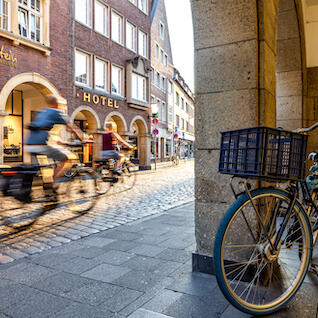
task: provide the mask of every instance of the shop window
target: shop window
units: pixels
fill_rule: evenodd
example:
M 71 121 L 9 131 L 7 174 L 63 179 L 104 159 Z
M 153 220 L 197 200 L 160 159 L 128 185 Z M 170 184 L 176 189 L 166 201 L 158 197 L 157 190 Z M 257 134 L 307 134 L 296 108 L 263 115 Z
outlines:
M 9 18 L 8 20 L 9 14 L 9 4 L 7 0 L 0 0 L 0 28 L 5 30 L 9 30 Z
M 22 142 L 23 138 L 23 96 L 21 91 L 14 90 L 10 94 L 7 101 L 5 109 L 9 115 L 5 117 L 3 129 L 3 144 L 4 162 L 19 162 L 23 161 L 23 146 Z
M 131 50 L 135 52 L 136 52 L 136 37 L 137 35 L 136 26 L 127 21 L 126 24 L 126 47 Z
M 106 91 L 108 90 L 108 63 L 97 58 L 95 58 L 95 88 L 98 89 Z
M 81 85 L 88 86 L 90 85 L 90 55 L 84 53 L 77 50 L 75 52 L 75 81 L 76 83 Z
M 123 94 L 122 90 L 123 86 L 123 69 L 114 65 L 112 65 L 112 71 L 111 69 L 112 75 L 112 92 L 113 94 L 122 96 Z
M 149 0 L 138 0 L 138 8 L 142 11 L 147 14 L 148 13 L 148 9 L 147 2 Z
M 112 27 L 112 40 L 120 44 L 123 44 L 123 17 L 116 13 L 117 12 L 112 11 L 112 19 L 111 23 Z
M 165 148 L 165 155 L 166 157 L 170 157 L 171 155 L 171 139 L 166 139 Z
M 95 30 L 98 32 L 106 36 L 108 36 L 108 7 L 98 1 L 95 1 L 95 22 L 94 20 Z
M 91 13 L 91 0 L 75 0 L 75 19 L 80 22 L 88 26 L 92 25 L 91 24 L 91 17 L 90 19 Z
M 145 102 L 147 101 L 147 82 L 146 78 L 135 73 L 132 73 L 132 98 Z
M 41 13 L 40 0 L 30 0 L 32 1 L 24 0 L 19 0 L 18 19 L 19 34 L 24 37 L 26 37 L 32 40 L 37 42 L 41 42 Z
M 140 30 L 139 30 L 138 34 L 139 42 L 138 50 L 138 54 L 146 58 L 147 58 L 148 54 L 147 53 L 148 48 L 147 41 L 147 34 L 144 32 Z

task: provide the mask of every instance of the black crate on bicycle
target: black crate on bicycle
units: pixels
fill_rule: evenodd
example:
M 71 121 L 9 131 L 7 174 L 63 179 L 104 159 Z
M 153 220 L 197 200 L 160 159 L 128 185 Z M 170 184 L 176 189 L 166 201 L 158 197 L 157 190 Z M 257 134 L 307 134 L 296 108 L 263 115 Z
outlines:
M 244 177 L 258 178 L 267 179 L 272 181 L 303 180 L 305 177 L 305 167 L 307 140 L 308 136 L 288 131 L 265 127 L 253 127 L 249 128 L 222 132 L 220 152 L 219 169 L 219 173 L 228 174 Z

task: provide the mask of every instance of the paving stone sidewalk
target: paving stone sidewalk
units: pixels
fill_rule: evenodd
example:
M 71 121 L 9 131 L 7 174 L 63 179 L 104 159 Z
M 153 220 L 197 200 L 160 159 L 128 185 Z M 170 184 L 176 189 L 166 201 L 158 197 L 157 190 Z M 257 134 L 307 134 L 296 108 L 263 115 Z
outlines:
M 159 215 L 149 217 L 94 234 L 76 241 L 44 251 L 40 254 L 30 256 L 0 266 L 0 318 L 10 317 L 15 318 L 106 318 L 110 317 L 153 318 L 167 317 L 186 318 L 203 318 L 216 317 L 225 318 L 248 317 L 230 306 L 221 293 L 213 276 L 191 272 L 191 253 L 195 249 L 194 234 L 194 203 L 177 207 Z M 269 317 L 289 317 L 316 318 L 318 295 L 318 280 L 308 276 L 301 290 L 287 309 Z

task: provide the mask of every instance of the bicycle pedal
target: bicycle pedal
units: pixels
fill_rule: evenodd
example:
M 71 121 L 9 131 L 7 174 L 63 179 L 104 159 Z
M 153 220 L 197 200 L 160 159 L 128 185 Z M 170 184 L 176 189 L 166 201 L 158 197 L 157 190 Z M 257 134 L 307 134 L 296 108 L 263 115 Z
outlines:
M 309 268 L 309 272 L 313 273 L 317 275 L 318 275 L 318 265 L 316 264 L 311 264 Z

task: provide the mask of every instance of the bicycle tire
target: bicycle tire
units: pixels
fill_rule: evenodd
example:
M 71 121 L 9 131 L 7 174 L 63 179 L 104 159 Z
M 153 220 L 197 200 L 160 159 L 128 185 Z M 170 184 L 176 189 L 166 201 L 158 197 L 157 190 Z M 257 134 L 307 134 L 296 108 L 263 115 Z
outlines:
M 136 168 L 136 167 L 131 161 L 125 163 L 122 170 L 121 171 L 121 175 L 119 178 L 118 187 L 122 188 L 123 191 L 127 191 L 131 189 L 135 186 L 137 176 L 135 172 Z
M 97 178 L 96 173 L 93 169 L 87 168 L 79 168 L 69 181 L 67 185 L 67 196 L 66 205 L 71 211 L 76 213 L 83 214 L 88 212 L 95 206 L 97 199 L 98 195 L 97 190 Z
M 42 187 L 37 187 L 32 190 L 29 202 L 23 202 L 14 198 L 13 196 L 4 196 L 2 191 L 0 191 L 0 225 L 4 226 L 11 230 L 20 231 L 28 228 L 34 224 L 44 211 L 43 209 L 46 201 L 44 192 Z
M 96 169 L 97 177 L 97 193 L 100 195 L 106 194 L 110 189 L 112 185 L 111 180 L 112 172 L 108 169 L 107 169 L 106 165 L 101 165 Z
M 214 249 L 214 268 L 218 284 L 223 294 L 234 307 L 246 313 L 254 315 L 265 315 L 270 314 L 284 307 L 294 296 L 300 287 L 308 270 L 311 258 L 312 236 L 310 224 L 306 212 L 297 200 L 291 215 L 293 218 L 297 218 L 299 222 L 304 253 L 299 261 L 299 270 L 296 263 L 298 251 L 298 247 L 288 248 L 284 241 L 288 241 L 285 232 L 280 243 L 278 253 L 275 255 L 270 252 L 270 245 L 263 232 L 257 224 L 256 214 L 252 207 L 248 194 L 245 193 L 236 200 L 226 212 L 219 226 L 215 240 Z M 251 191 L 251 197 L 256 207 L 267 208 L 267 213 L 263 213 L 263 220 L 271 240 L 274 241 L 278 226 L 283 217 L 286 207 L 290 201 L 289 194 L 282 190 L 273 188 L 264 188 Z M 287 269 L 284 265 L 292 255 L 294 264 Z M 240 225 L 239 229 L 232 226 L 236 218 L 241 216 L 236 226 Z M 232 231 L 237 234 L 237 230 L 245 235 L 230 235 Z M 243 253 L 247 261 L 241 261 Z M 247 233 L 242 226 L 246 224 Z M 298 240 L 294 245 L 301 244 Z M 235 238 L 239 244 L 235 245 Z M 230 256 L 231 249 L 235 249 Z M 254 279 L 258 274 L 257 281 Z M 286 227 L 285 231 L 290 228 Z

